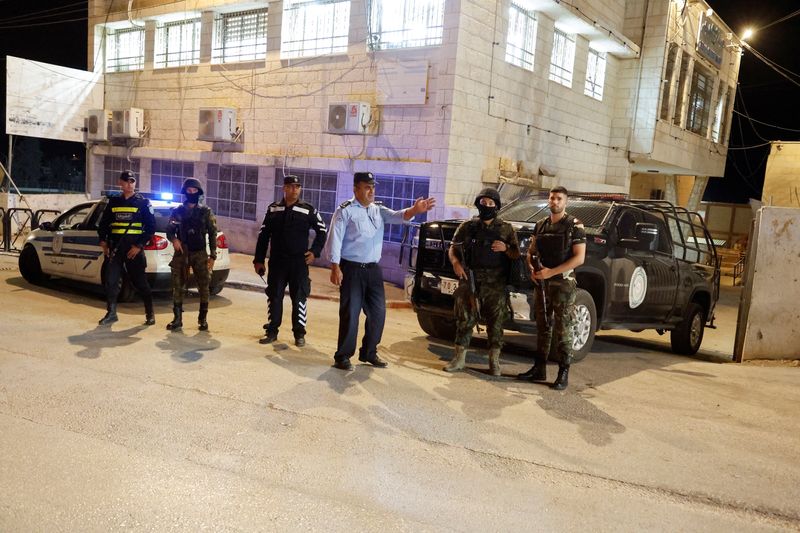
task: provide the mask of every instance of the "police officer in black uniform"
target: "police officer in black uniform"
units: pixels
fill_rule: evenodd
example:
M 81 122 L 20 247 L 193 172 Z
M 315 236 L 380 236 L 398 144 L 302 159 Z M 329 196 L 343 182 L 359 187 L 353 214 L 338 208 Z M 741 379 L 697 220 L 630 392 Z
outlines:
M 269 205 L 258 237 L 253 263 L 256 273 L 262 276 L 265 272 L 265 260 L 267 249 L 271 243 L 266 293 L 268 297 L 268 322 L 265 326 L 265 337 L 258 342 L 268 344 L 276 340 L 282 320 L 283 296 L 288 282 L 292 304 L 292 322 L 296 346 L 305 346 L 307 311 L 307 297 L 310 293 L 310 281 L 308 267 L 320 254 L 326 239 L 326 226 L 321 216 L 314 206 L 300 199 L 302 189 L 299 177 L 287 174 L 284 178 L 284 199 Z M 314 230 L 316 235 L 310 248 L 308 244 L 310 230 Z
M 107 302 L 107 314 L 99 321 L 99 325 L 108 325 L 118 321 L 116 309 L 121 277 L 124 269 L 127 273 L 128 278 L 142 298 L 144 302 L 146 316 L 145 325 L 154 325 L 155 321 L 151 291 L 145 275 L 146 260 L 143 248 L 155 233 L 155 218 L 153 209 L 148 199 L 135 192 L 136 179 L 132 171 L 123 171 L 119 177 L 119 184 L 122 190 L 122 195 L 110 197 L 98 226 L 99 243 L 105 256 L 104 267 Z

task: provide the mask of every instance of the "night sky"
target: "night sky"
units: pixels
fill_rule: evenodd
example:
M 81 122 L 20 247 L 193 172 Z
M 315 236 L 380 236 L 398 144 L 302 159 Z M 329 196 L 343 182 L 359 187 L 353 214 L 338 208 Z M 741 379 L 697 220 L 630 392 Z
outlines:
M 750 53 L 745 52 L 739 77 L 739 92 L 736 97 L 735 110 L 749 116 L 752 120 L 734 113 L 729 147 L 745 147 L 757 145 L 769 140 L 800 140 L 800 83 L 800 54 L 797 49 L 800 42 L 800 15 L 755 33 L 749 41 L 754 48 L 773 62 L 791 72 L 786 75 L 794 81 L 787 80 Z M 5 55 L 11 55 L 76 68 L 86 69 L 87 41 L 86 2 L 60 1 L 0 0 L 0 62 L 5 70 Z M 752 197 L 759 198 L 769 146 L 744 150 L 730 150 L 724 178 L 713 178 L 709 182 L 704 200 L 711 200 L 743 203 Z M 734 32 L 741 35 L 746 27 L 761 28 L 800 9 L 798 0 L 707 0 L 712 7 Z M 70 154 L 77 153 L 83 158 L 83 147 L 74 143 L 42 141 L 46 153 Z M 5 71 L 0 81 L 0 110 L 5 117 Z M 3 133 L 0 146 L 0 157 L 6 161 L 7 139 Z

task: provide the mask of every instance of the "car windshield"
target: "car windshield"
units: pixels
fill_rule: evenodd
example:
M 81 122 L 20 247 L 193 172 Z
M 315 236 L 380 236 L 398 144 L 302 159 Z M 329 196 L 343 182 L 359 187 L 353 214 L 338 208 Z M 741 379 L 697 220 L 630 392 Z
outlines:
M 547 201 L 542 199 L 523 199 L 512 204 L 500 211 L 500 216 L 505 220 L 515 222 L 535 222 L 550 214 L 547 208 Z M 570 215 L 579 219 L 586 227 L 596 227 L 601 225 L 610 207 L 610 203 L 605 202 L 578 200 L 573 200 L 568 203 L 566 211 Z

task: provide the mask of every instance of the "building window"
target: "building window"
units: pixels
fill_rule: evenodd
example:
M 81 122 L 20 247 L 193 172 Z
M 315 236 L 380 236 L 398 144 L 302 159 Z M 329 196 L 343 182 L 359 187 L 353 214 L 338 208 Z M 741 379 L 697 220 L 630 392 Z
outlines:
M 219 216 L 256 221 L 258 173 L 258 166 L 208 164 L 207 172 L 207 180 L 205 192 L 206 204 Z
M 444 8 L 445 0 L 369 0 L 368 30 L 369 34 L 368 47 L 373 50 L 419 47 L 424 46 L 434 46 L 442 44 L 444 21 Z
M 337 174 L 333 172 L 304 169 L 286 168 L 285 175 L 295 175 L 299 177 L 302 188 L 301 198 L 315 207 L 329 227 L 332 215 L 336 208 Z M 275 193 L 274 198 L 276 202 L 283 199 L 283 173 L 277 173 L 275 181 Z
M 429 198 L 429 192 L 430 178 L 424 177 L 395 176 L 390 175 L 375 175 L 376 185 L 375 199 L 382 202 L 387 207 L 394 210 L 400 210 L 411 206 L 417 197 Z M 388 225 L 383 241 L 392 242 L 401 242 L 403 231 L 403 226 L 398 224 Z M 427 220 L 427 213 L 418 215 L 414 218 L 414 222 L 423 222 Z
M 715 119 L 712 128 L 712 140 L 717 143 L 726 141 L 728 108 L 731 93 L 731 89 L 726 84 L 720 84 L 719 91 L 719 96 L 715 112 Z
M 525 9 L 512 0 L 509 9 L 509 22 L 505 60 L 510 63 L 528 70 L 534 71 L 534 60 L 537 23 L 534 11 Z
M 284 0 L 281 35 L 281 59 L 286 59 L 334 54 L 342 54 L 347 52 L 349 35 L 350 11 L 350 0 Z
M 710 113 L 712 105 L 711 99 L 713 88 L 713 80 L 708 72 L 697 64 L 692 76 L 692 81 L 689 96 L 689 103 L 687 113 L 686 129 L 696 134 L 704 136 L 706 135 Z
M 575 36 L 567 34 L 561 30 L 555 29 L 554 34 L 553 48 L 552 52 L 549 79 L 568 87 L 572 87 L 572 81 L 575 51 Z
M 150 190 L 153 192 L 164 193 L 169 192 L 177 195 L 181 194 L 181 190 L 183 182 L 186 178 L 194 177 L 194 162 L 189 162 L 166 160 L 152 160 L 151 167 L 151 185 Z
M 132 171 L 137 179 L 137 189 L 139 185 L 140 173 L 140 160 L 136 159 L 130 161 L 123 157 L 104 156 L 103 185 L 103 190 L 120 190 L 119 183 L 119 177 L 122 171 L 127 170 Z
M 668 120 L 669 116 L 669 106 L 672 93 L 672 89 L 673 85 L 672 81 L 677 54 L 678 46 L 674 43 L 670 43 L 669 49 L 666 61 L 665 72 L 663 83 L 664 88 L 662 98 L 660 112 L 660 118 L 663 120 Z
M 154 63 L 155 68 L 163 68 L 199 64 L 200 46 L 201 22 L 199 18 L 162 24 L 157 28 L 156 47 Z
M 120 72 L 143 69 L 144 63 L 144 51 L 145 33 L 144 29 L 136 28 L 128 28 L 130 29 L 106 30 L 106 72 Z
M 606 54 L 598 52 L 590 47 L 589 49 L 585 85 L 584 94 L 602 102 L 603 94 L 606 66 Z
M 266 58 L 267 36 L 267 8 L 262 9 L 220 14 L 216 17 L 214 27 L 214 47 L 212 53 L 212 60 L 216 63 L 222 63 L 259 60 Z

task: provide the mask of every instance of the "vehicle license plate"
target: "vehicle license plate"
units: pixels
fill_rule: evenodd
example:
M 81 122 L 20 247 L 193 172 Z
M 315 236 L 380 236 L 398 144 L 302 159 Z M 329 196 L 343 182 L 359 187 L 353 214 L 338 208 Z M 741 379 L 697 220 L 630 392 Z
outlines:
M 439 284 L 440 292 L 443 294 L 450 295 L 454 294 L 455 291 L 458 286 L 458 281 L 449 279 L 441 279 Z

